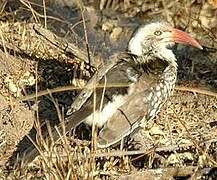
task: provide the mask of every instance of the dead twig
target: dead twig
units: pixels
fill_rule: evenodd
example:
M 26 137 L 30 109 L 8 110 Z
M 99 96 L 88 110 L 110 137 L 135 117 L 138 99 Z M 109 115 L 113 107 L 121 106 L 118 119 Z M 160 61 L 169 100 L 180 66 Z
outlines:
M 93 90 L 94 86 L 88 85 L 90 86 L 86 86 L 85 84 L 85 87 L 67 86 L 59 87 L 38 92 L 38 97 L 44 96 L 49 94 L 49 92 L 51 93 L 55 93 L 67 91 L 77 90 L 81 90 L 86 91 L 82 93 L 84 93 L 88 91 L 88 89 L 91 90 Z M 210 96 L 217 97 L 217 93 L 214 92 L 206 89 L 194 88 L 182 86 L 177 86 L 174 88 L 178 91 L 186 91 L 190 92 L 197 93 Z M 102 84 L 98 84 L 98 85 L 94 87 L 98 88 L 102 88 L 107 87 L 105 88 L 120 87 L 128 87 L 129 85 L 130 84 L 126 84 L 122 83 L 118 84 L 107 83 L 106 85 Z M 30 94 L 32 95 L 28 95 L 21 98 L 20 101 L 26 101 L 31 100 L 36 97 L 36 94 Z M 88 82 L 92 84 L 94 83 L 92 82 Z
M 190 92 L 197 93 L 210 96 L 217 97 L 217 93 L 209 90 L 207 89 L 197 88 L 182 86 L 176 86 L 175 89 L 179 91 L 186 91 Z

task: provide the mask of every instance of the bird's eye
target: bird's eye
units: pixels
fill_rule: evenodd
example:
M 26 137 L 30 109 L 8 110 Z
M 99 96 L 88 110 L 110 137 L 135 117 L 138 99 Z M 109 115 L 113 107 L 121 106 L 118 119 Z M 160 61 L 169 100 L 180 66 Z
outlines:
M 163 33 L 162 32 L 158 30 L 154 32 L 154 35 L 159 36 Z

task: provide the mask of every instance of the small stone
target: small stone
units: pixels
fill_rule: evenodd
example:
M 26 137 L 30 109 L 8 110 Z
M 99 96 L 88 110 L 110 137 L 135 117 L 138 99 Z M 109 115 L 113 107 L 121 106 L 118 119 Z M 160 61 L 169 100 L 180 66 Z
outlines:
M 105 22 L 102 26 L 102 30 L 104 31 L 111 32 L 114 26 L 115 25 L 110 22 Z
M 192 20 L 192 25 L 194 28 L 198 27 L 198 21 L 194 20 L 193 22 Z
M 114 28 L 110 36 L 113 40 L 117 40 L 120 36 L 120 35 L 122 32 L 122 28 L 121 27 L 118 27 Z
M 150 132 L 149 130 L 150 135 L 160 135 L 164 136 L 164 132 L 161 130 L 159 126 L 153 126 L 150 130 Z

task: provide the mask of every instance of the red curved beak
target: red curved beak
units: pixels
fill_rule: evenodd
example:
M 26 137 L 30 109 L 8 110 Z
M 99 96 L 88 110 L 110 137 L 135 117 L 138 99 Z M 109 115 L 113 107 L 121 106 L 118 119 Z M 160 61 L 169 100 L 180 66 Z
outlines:
M 174 42 L 184 44 L 193 46 L 200 49 L 203 49 L 201 45 L 193 38 L 187 33 L 178 29 L 173 28 L 172 31 L 172 39 Z

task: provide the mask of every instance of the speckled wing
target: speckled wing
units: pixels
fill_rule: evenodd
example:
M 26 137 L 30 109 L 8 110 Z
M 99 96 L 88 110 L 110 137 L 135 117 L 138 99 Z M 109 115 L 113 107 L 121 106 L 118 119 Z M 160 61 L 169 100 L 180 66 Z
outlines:
M 128 135 L 141 125 L 146 121 L 153 119 L 159 111 L 161 107 L 166 101 L 170 95 L 174 86 L 176 79 L 176 72 L 172 66 L 168 66 L 163 72 L 164 73 L 154 75 L 151 77 L 145 74 L 139 77 L 138 81 L 131 85 L 129 90 L 129 94 L 125 98 L 125 103 L 119 107 L 117 111 L 113 115 L 106 123 L 103 127 L 99 133 L 98 147 L 105 148 L 115 144 Z
M 147 102 L 145 98 L 141 98 L 141 93 L 137 93 L 139 94 L 134 95 L 134 97 L 128 98 L 132 100 L 129 100 L 117 110 L 115 114 L 107 122 L 104 126 L 99 133 L 98 146 L 98 147 L 103 148 L 107 147 L 114 144 L 118 142 L 124 137 L 125 137 L 131 133 L 132 131 L 138 127 L 141 121 L 147 112 Z
M 126 102 L 120 107 L 118 109 L 103 127 L 99 133 L 98 146 L 98 147 L 102 148 L 107 147 L 114 144 L 118 142 L 124 137 L 128 135 L 139 126 L 143 118 L 148 114 L 150 107 L 150 102 L 148 98 L 147 98 L 150 93 L 151 93 L 150 87 L 153 83 L 154 85 L 153 79 L 151 80 L 146 78 L 146 76 L 142 76 L 139 81 L 132 85 L 130 91 L 132 91 L 133 92 L 126 96 Z
M 95 94 L 96 94 L 95 98 L 96 98 L 94 101 L 94 95 L 92 94 L 83 105 L 81 108 L 65 118 L 65 122 L 71 121 L 68 126 L 67 128 L 70 129 L 74 128 L 76 126 L 81 123 L 85 121 L 86 118 L 92 114 L 94 109 L 97 111 L 101 108 L 103 109 L 106 104 L 111 101 L 112 103 L 113 99 L 113 96 L 117 96 L 127 94 L 129 86 L 129 85 L 133 82 L 129 80 L 128 73 L 127 69 L 132 69 L 131 63 L 123 60 L 124 61 L 119 61 L 115 66 L 111 68 L 99 82 L 100 85 L 103 86 L 105 85 L 105 90 L 103 87 L 99 88 L 96 88 Z M 107 85 L 111 87 L 106 87 Z M 120 85 L 118 86 L 116 88 L 116 85 Z M 137 72 L 137 69 L 134 71 Z

